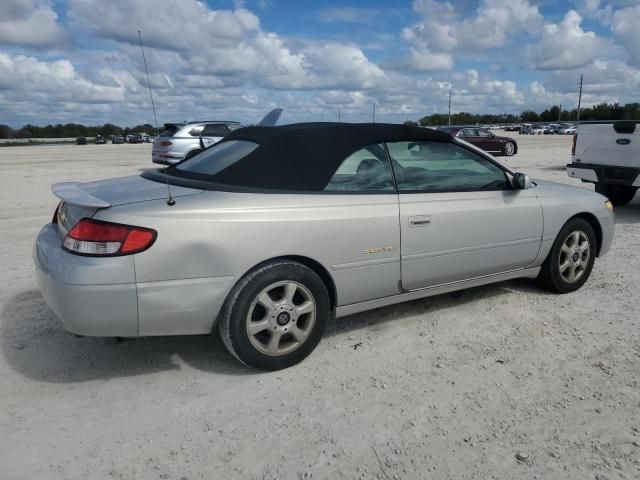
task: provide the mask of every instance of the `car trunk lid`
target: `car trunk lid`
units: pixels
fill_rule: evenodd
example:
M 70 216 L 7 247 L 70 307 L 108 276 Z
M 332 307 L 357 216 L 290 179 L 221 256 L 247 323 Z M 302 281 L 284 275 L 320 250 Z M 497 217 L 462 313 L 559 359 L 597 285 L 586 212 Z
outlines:
M 138 175 L 84 183 L 76 182 L 67 182 L 52 185 L 52 191 L 61 201 L 58 209 L 57 218 L 60 236 L 63 238 L 74 225 L 82 218 L 90 218 L 99 210 L 116 206 L 168 198 L 168 188 L 166 184 L 145 179 Z M 173 198 L 199 194 L 204 190 L 171 185 L 170 190 Z

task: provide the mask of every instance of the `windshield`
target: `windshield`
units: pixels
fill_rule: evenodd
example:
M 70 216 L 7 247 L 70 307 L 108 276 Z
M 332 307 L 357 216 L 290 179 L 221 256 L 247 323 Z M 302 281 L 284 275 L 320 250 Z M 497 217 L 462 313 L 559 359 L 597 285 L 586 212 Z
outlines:
M 231 140 L 220 142 L 198 154 L 176 165 L 175 168 L 180 171 L 203 175 L 214 175 L 224 170 L 251 153 L 258 147 L 258 144 L 250 141 L 242 140 Z

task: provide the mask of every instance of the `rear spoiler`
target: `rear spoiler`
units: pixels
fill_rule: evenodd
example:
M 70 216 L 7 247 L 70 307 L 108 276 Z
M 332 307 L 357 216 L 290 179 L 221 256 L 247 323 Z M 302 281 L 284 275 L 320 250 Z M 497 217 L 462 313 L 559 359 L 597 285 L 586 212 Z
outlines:
M 112 205 L 101 199 L 90 194 L 81 188 L 82 183 L 76 182 L 64 182 L 54 184 L 51 189 L 53 194 L 64 202 L 79 206 L 94 208 L 108 208 Z

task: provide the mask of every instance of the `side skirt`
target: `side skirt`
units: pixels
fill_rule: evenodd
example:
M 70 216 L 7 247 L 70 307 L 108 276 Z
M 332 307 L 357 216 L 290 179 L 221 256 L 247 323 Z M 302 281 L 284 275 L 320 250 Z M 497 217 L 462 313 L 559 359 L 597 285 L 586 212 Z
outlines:
M 535 267 L 479 277 L 473 279 L 454 282 L 412 291 L 400 294 L 348 305 L 340 306 L 336 308 L 336 318 L 338 318 L 370 310 L 408 301 L 414 300 L 479 286 L 519 278 L 536 278 L 542 267 Z

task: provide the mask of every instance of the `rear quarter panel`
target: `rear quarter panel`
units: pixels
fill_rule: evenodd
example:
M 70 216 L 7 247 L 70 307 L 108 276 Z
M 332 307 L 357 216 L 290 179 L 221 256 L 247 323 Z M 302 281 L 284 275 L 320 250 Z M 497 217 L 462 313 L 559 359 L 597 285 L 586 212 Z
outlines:
M 135 255 L 135 267 L 140 299 L 140 330 L 143 335 L 152 319 L 145 320 L 147 313 L 160 324 L 173 321 L 170 315 L 162 312 L 192 311 L 196 328 L 184 333 L 197 333 L 207 321 L 210 329 L 225 297 L 236 282 L 253 267 L 269 259 L 285 256 L 307 257 L 321 264 L 332 277 L 336 287 L 338 306 L 398 294 L 400 277 L 400 243 L 397 194 L 367 195 L 342 195 L 250 194 L 207 191 L 200 195 L 178 199 L 175 206 L 169 207 L 164 200 L 121 206 L 98 212 L 96 218 L 152 228 L 158 230 L 158 239 L 148 251 Z M 368 249 L 382 249 L 373 253 L 364 253 Z

